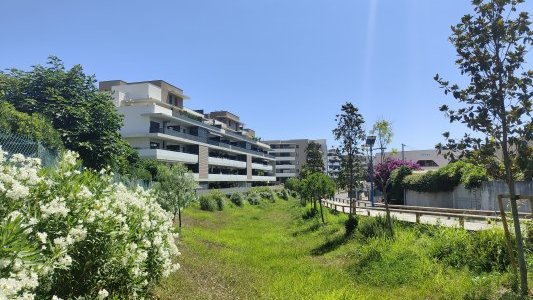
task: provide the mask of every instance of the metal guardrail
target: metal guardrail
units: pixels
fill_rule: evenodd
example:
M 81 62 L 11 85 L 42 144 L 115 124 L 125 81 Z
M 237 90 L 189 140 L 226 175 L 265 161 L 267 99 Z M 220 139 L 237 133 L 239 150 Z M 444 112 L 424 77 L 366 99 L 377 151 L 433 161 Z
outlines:
M 441 208 L 419 207 L 396 205 L 389 205 L 389 211 L 392 213 L 405 214 L 415 216 L 415 223 L 420 223 L 421 217 L 424 216 L 430 216 L 438 218 L 452 219 L 457 219 L 460 227 L 465 228 L 465 221 L 472 220 L 479 222 L 482 221 L 486 224 L 496 221 L 501 221 L 501 217 L 493 211 L 481 211 Z M 373 212 L 382 213 L 386 211 L 385 205 L 381 204 L 372 207 L 369 201 L 354 200 L 354 207 L 356 212 L 363 212 L 369 215 Z M 349 199 L 339 198 L 332 198 L 336 201 L 322 199 L 322 203 L 325 207 L 346 213 L 349 213 L 350 209 Z M 520 216 L 521 220 L 531 220 L 531 214 L 523 213 Z

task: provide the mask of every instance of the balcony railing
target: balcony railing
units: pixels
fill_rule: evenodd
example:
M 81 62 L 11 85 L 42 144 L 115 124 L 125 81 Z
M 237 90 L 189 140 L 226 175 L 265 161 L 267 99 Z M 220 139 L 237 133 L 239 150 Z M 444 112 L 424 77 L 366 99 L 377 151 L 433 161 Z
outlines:
M 221 147 L 237 151 L 245 152 L 250 154 L 257 155 L 268 158 L 274 159 L 274 157 L 268 154 L 261 152 L 252 150 L 237 146 L 221 142 L 216 141 L 190 134 L 181 132 L 174 130 L 170 129 L 165 131 L 162 127 L 155 128 L 150 126 L 149 133 L 161 133 L 183 138 L 193 140 L 199 142 Z

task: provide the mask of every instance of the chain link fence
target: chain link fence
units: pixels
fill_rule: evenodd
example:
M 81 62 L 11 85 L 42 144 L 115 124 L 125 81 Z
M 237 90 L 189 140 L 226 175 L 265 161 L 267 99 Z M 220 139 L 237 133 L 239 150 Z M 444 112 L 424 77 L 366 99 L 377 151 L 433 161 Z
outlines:
M 7 152 L 8 157 L 14 154 L 20 153 L 27 157 L 41 158 L 42 165 L 46 167 L 55 165 L 58 160 L 58 152 L 48 149 L 38 142 L 29 137 L 8 133 L 0 132 L 0 146 L 3 152 Z

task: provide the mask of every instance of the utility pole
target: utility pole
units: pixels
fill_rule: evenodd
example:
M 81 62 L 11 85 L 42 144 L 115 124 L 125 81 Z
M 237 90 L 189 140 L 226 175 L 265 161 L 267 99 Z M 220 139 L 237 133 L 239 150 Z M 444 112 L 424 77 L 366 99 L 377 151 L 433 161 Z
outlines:
M 402 147 L 402 161 L 405 161 L 404 150 L 404 148 L 406 145 L 402 143 L 401 145 Z M 403 194 L 403 203 L 405 206 L 406 196 L 406 191 L 404 187 Z
M 373 145 L 370 145 L 370 186 L 371 184 L 369 199 L 370 197 L 371 207 L 374 207 L 374 187 L 373 164 L 373 155 L 372 151 L 373 149 Z

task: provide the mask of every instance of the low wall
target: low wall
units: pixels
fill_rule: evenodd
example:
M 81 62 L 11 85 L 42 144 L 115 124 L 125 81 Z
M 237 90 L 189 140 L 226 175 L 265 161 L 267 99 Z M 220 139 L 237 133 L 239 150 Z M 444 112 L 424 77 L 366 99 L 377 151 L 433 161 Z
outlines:
M 509 194 L 506 183 L 502 181 L 492 181 L 490 182 L 484 182 L 480 189 L 468 190 L 462 185 L 455 187 L 453 191 L 448 192 L 430 193 L 422 193 L 410 190 L 406 191 L 405 205 L 465 209 L 472 209 L 496 211 L 499 210 L 497 200 L 497 196 L 501 194 Z M 533 181 L 518 181 L 516 185 L 517 194 L 533 196 Z M 531 212 L 529 200 L 519 201 L 519 211 L 524 212 Z M 504 199 L 504 204 L 509 211 L 510 209 L 508 200 Z

